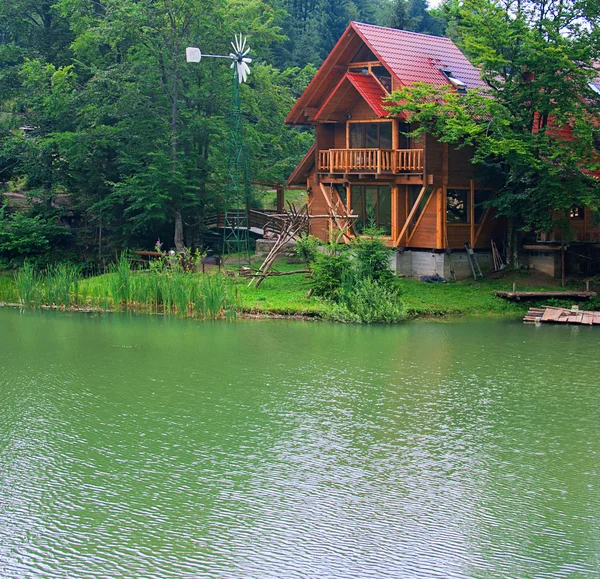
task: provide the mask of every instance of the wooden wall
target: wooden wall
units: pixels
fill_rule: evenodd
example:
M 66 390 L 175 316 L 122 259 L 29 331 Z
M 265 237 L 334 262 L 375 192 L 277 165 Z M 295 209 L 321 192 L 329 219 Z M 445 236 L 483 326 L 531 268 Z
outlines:
M 444 145 L 435 139 L 431 135 L 426 134 L 424 139 L 425 147 L 424 171 L 428 179 L 431 175 L 432 181 L 427 183 L 436 187 L 441 187 L 444 183 Z
M 471 162 L 474 151 L 471 147 L 465 147 L 461 149 L 457 149 L 452 146 L 448 146 L 448 164 L 448 175 L 446 184 L 450 187 L 466 187 L 470 186 L 470 180 L 473 179 L 473 166 Z
M 432 249 L 436 247 L 437 229 L 437 192 L 433 191 L 425 208 L 410 239 L 408 246 L 413 247 L 427 248 Z
M 334 149 L 346 149 L 346 143 L 347 145 L 346 136 L 346 123 L 337 123 L 334 125 L 335 137 L 335 144 Z
M 377 119 L 379 118 L 374 112 L 364 99 L 361 97 L 356 100 L 356 101 L 349 111 L 351 115 L 353 120 L 366 120 Z
M 316 174 L 314 173 L 307 178 L 309 214 L 314 215 L 325 215 L 329 213 L 329 209 L 321 190 Z M 324 241 L 328 241 L 329 224 L 327 219 L 314 219 L 310 221 L 309 233 Z

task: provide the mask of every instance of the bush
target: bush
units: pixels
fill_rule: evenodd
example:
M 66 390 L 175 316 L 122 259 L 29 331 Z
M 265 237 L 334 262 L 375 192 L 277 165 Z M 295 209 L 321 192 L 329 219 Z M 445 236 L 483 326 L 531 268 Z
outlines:
M 320 240 L 314 236 L 303 233 L 300 238 L 296 243 L 295 252 L 298 257 L 309 264 L 314 262 L 319 252 Z
M 364 278 L 356 282 L 350 290 L 343 291 L 339 300 L 332 303 L 326 314 L 327 318 L 335 321 L 346 322 L 371 323 L 396 323 L 405 319 L 407 311 L 406 306 L 395 289 L 388 287 L 385 283 L 379 282 L 371 278 Z
M 310 264 L 312 272 L 311 283 L 314 294 L 329 301 L 329 307 L 325 315 L 328 319 L 345 322 L 374 323 L 396 323 L 406 318 L 406 306 L 400 298 L 400 289 L 399 284 L 390 267 L 390 255 L 391 251 L 381 239 L 377 230 L 370 228 L 365 230 L 366 234 L 354 241 L 350 252 L 342 251 L 336 246 L 331 247 L 329 253 L 317 253 Z
M 366 235 L 358 238 L 353 245 L 353 250 L 356 260 L 356 266 L 357 280 L 365 279 L 369 278 L 385 285 L 395 283 L 396 279 L 390 267 L 390 260 L 391 250 L 380 238 L 377 234 L 377 230 L 369 229 L 364 229 Z
M 39 266 L 50 263 L 53 252 L 65 247 L 71 237 L 69 229 L 61 225 L 54 219 L 46 219 L 41 216 L 30 217 L 20 212 L 5 216 L 0 209 L 0 260 L 10 267 L 21 266 L 25 260 L 29 260 Z
M 311 265 L 312 274 L 310 283 L 313 290 L 314 295 L 330 299 L 336 299 L 339 295 L 344 277 L 347 276 L 351 269 L 351 264 L 347 253 L 334 252 L 332 253 L 318 253 Z

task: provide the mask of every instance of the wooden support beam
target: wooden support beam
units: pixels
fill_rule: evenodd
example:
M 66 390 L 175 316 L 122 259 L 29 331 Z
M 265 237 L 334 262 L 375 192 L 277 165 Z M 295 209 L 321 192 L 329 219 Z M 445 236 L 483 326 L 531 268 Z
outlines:
M 423 197 L 426 190 L 426 186 L 423 186 L 406 220 L 400 233 L 396 239 L 394 245 L 397 246 L 400 244 L 402 238 L 406 232 L 411 221 Z
M 441 187 L 443 188 L 438 189 L 436 197 L 437 201 L 436 222 L 436 248 L 441 250 L 444 246 L 444 242 L 445 210 L 445 196 L 444 194 L 445 188 Z
M 473 248 L 476 242 L 475 235 L 475 221 L 474 198 L 474 182 L 472 179 L 470 182 L 469 207 L 470 231 L 470 244 Z
M 471 244 L 474 249 L 476 245 L 485 224 L 488 218 L 488 217 L 491 213 L 491 207 L 488 207 L 485 212 L 481 222 L 475 236 L 473 243 Z
M 419 227 L 428 209 L 434 198 L 437 199 L 436 190 L 429 196 L 423 209 L 418 218 L 412 231 L 408 237 L 406 246 L 408 246 Z

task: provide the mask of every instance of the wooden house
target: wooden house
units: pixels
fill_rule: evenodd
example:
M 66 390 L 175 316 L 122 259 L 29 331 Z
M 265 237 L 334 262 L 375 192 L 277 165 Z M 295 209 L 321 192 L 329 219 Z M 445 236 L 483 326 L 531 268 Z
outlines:
M 452 264 L 459 277 L 467 277 L 470 272 L 464 249 L 465 241 L 478 250 L 481 266 L 491 265 L 490 240 L 504 236 L 504 222 L 493 218 L 492 209 L 485 209 L 485 202 L 493 192 L 482 187 L 475 181 L 469 148 L 458 149 L 438 141 L 428 134 L 417 140 L 406 136 L 411 131 L 410 120 L 404 113 L 391 118 L 385 107 L 385 97 L 398 88 L 420 82 L 451 86 L 458 91 L 483 87 L 478 71 L 450 39 L 353 22 L 348 27 L 286 119 L 286 123 L 293 125 L 311 125 L 315 127 L 315 143 L 287 181 L 290 186 L 306 185 L 310 213 L 315 217 L 311 222 L 311 233 L 324 240 L 353 221 L 352 234 L 359 234 L 367 224 L 375 223 L 385 232 L 387 243 L 398 250 L 395 255 L 396 268 L 406 275 L 418 276 L 436 273 L 447 278 L 450 266 L 447 248 L 453 249 Z

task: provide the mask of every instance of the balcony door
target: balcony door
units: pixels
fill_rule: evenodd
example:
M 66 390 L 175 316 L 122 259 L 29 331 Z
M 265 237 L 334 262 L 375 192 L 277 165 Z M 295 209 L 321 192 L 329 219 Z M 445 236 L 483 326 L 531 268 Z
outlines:
M 361 122 L 349 122 L 349 136 L 350 148 L 355 149 L 392 149 L 392 122 L 365 123 Z
M 372 225 L 382 229 L 385 235 L 391 235 L 392 222 L 391 215 L 391 190 L 390 186 L 373 185 L 352 185 L 350 192 L 351 213 L 358 215 L 355 225 L 356 231 L 360 234 L 365 227 Z

